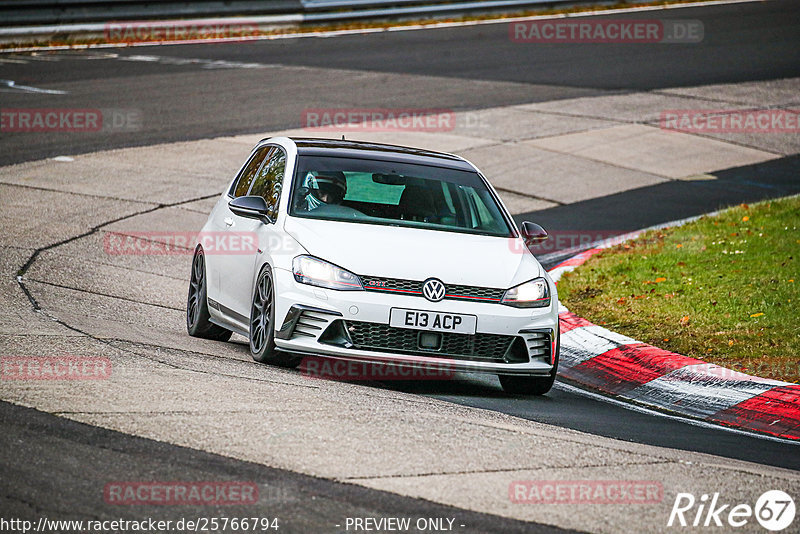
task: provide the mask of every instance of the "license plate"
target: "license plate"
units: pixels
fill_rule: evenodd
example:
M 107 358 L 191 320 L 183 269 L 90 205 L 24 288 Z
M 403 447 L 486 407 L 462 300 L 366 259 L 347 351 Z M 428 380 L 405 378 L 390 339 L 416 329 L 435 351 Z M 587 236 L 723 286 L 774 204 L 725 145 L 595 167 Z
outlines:
M 394 327 L 421 330 L 443 332 L 449 332 L 463 334 L 475 334 L 477 323 L 477 317 L 473 315 L 468 315 L 392 308 L 390 312 L 390 326 Z

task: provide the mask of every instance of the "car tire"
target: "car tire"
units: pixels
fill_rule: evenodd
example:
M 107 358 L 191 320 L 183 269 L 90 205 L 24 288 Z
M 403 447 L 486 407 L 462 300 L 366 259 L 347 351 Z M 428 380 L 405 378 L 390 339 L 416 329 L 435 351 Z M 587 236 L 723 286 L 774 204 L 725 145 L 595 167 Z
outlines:
M 252 358 L 257 362 L 291 368 L 297 367 L 301 363 L 302 357 L 286 353 L 277 349 L 274 341 L 275 321 L 275 292 L 272 271 L 269 265 L 265 265 L 258 276 L 253 293 L 251 308 L 249 346 Z
M 560 330 L 557 338 L 555 359 L 553 367 L 549 374 L 544 377 L 514 376 L 506 375 L 498 375 L 502 387 L 505 392 L 511 394 L 534 396 L 544 395 L 550 391 L 555 381 L 560 355 Z
M 190 336 L 219 341 L 228 341 L 233 332 L 210 322 L 210 315 L 208 310 L 206 274 L 204 255 L 202 248 L 198 247 L 195 252 L 192 264 L 192 269 L 187 300 L 186 317 L 187 331 Z

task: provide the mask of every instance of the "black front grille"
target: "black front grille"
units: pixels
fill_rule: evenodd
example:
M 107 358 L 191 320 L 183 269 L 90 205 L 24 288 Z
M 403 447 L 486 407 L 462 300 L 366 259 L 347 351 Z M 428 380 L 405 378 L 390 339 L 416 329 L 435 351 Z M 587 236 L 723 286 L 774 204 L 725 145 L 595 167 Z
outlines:
M 478 287 L 458 285 L 446 285 L 447 291 L 447 297 L 454 298 L 458 298 L 476 300 L 483 300 L 500 302 L 506 290 L 501 289 Z
M 351 340 L 355 349 L 395 352 L 431 357 L 443 357 L 498 362 L 507 362 L 507 354 L 511 345 L 515 341 L 515 336 L 479 333 L 473 335 L 449 333 L 441 333 L 441 346 L 437 350 L 420 348 L 419 337 L 421 331 L 417 330 L 392 327 L 386 324 L 337 320 L 330 326 L 328 330 L 344 329 Z M 323 335 L 321 340 L 327 337 Z
M 417 281 L 369 276 L 359 276 L 366 291 L 374 291 L 422 296 L 422 288 L 424 281 Z M 445 284 L 446 290 L 445 299 L 487 302 L 500 302 L 505 292 L 504 289 L 459 285 Z
M 416 294 L 421 296 L 423 282 L 398 279 L 365 276 L 361 276 L 360 278 L 365 289 L 375 291 L 395 292 Z

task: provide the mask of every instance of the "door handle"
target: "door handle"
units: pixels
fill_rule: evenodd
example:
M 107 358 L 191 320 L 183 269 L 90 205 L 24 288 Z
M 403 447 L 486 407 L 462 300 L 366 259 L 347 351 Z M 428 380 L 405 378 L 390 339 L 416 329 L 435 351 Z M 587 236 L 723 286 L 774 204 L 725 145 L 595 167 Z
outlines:
M 234 222 L 232 218 L 230 217 L 226 217 L 223 222 L 228 226 L 233 226 Z

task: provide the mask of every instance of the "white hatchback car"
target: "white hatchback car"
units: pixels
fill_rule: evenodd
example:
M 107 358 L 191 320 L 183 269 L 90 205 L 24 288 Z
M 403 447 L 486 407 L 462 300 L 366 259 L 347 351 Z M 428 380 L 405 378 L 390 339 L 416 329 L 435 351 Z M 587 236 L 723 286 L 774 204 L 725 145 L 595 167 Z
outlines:
M 195 250 L 187 307 L 187 329 L 194 336 L 227 341 L 233 331 L 246 336 L 255 361 L 295 367 L 307 355 L 404 366 L 431 364 L 457 371 L 496 373 L 505 391 L 522 394 L 545 394 L 553 385 L 558 364 L 559 340 L 556 286 L 526 246 L 548 235 L 540 226 L 525 222 L 520 232 L 492 187 L 476 167 L 458 156 L 419 149 L 351 141 L 278 137 L 261 141 L 213 208 Z M 243 243 L 249 237 L 256 245 L 249 251 L 219 247 L 218 243 Z

